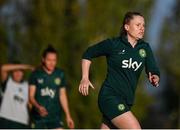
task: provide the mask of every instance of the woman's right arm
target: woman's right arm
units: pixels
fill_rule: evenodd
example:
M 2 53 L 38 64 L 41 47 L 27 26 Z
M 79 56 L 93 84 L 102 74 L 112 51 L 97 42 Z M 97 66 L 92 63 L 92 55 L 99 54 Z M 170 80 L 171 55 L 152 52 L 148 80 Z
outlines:
M 112 47 L 112 44 L 110 39 L 109 39 L 102 41 L 97 44 L 94 45 L 89 47 L 85 52 L 83 55 L 82 60 L 82 77 L 79 87 L 79 91 L 82 95 L 87 96 L 89 93 L 89 86 L 94 89 L 93 85 L 92 84 L 89 79 L 89 74 L 91 62 L 92 59 L 100 56 L 106 56 L 110 55 Z
M 29 100 L 32 106 L 33 106 L 38 109 L 40 106 L 37 102 L 34 97 L 35 97 L 36 90 L 36 86 L 34 85 L 30 85 L 29 88 Z
M 44 109 L 46 108 L 42 106 L 36 101 L 35 96 L 36 90 L 36 86 L 34 85 L 30 85 L 29 88 L 29 103 L 38 110 L 39 113 L 42 117 L 46 117 L 44 116 L 48 115 L 48 113 L 46 109 Z
M 35 96 L 37 92 L 36 90 L 37 86 L 36 87 L 37 81 L 36 72 L 33 72 L 30 77 L 29 80 L 29 104 L 31 104 L 31 106 L 35 108 L 39 113 L 42 117 L 43 117 L 47 115 L 48 115 L 48 113 L 45 107 L 44 107 L 40 104 L 38 102 L 35 97 Z
M 17 69 L 21 69 L 26 70 L 27 69 L 34 70 L 34 67 L 30 65 L 24 64 L 4 64 L 3 66 L 2 64 L 1 71 L 1 79 L 3 83 L 6 79 L 7 81 L 8 75 L 9 72 Z
M 89 93 L 89 86 L 94 89 L 93 85 L 92 84 L 89 80 L 89 71 L 91 63 L 91 61 L 86 59 L 82 59 L 82 77 L 79 87 L 79 91 L 82 95 L 87 96 Z

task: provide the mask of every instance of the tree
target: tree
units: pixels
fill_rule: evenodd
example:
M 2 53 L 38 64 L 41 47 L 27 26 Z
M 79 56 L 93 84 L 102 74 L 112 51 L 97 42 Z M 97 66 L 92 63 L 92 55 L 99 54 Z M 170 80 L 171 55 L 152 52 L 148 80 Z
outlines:
M 55 0 L 51 1 L 47 0 L 31 0 L 26 3 L 26 8 L 22 8 L 21 4 L 15 2 L 15 4 L 19 5 L 19 13 L 22 17 L 23 21 L 21 23 L 17 23 L 16 29 L 12 28 L 16 33 L 15 37 L 16 43 L 20 48 L 18 52 L 20 54 L 15 56 L 22 60 L 22 62 L 35 65 L 39 65 L 42 51 L 48 44 L 52 44 L 59 52 L 59 60 L 58 65 L 62 67 L 65 70 L 68 83 L 68 93 L 70 101 L 70 107 L 76 124 L 76 128 L 99 128 L 102 118 L 97 105 L 97 100 L 98 92 L 106 74 L 105 58 L 94 59 L 91 69 L 90 77 L 96 89 L 93 93 L 90 89 L 90 95 L 87 97 L 82 97 L 78 92 L 78 87 L 81 77 L 81 58 L 83 53 L 87 47 L 109 37 L 114 37 L 119 35 L 119 31 L 125 11 L 136 10 L 142 12 L 148 20 L 148 12 L 153 2 L 149 0 L 144 1 L 142 0 L 133 1 L 135 0 L 125 0 L 127 1 L 119 0 L 106 0 L 108 1 L 100 0 Z M 146 104 L 150 103 L 152 99 L 147 95 L 143 94 L 145 93 L 142 87 L 139 87 L 137 91 L 137 107 L 133 108 L 140 121 L 146 118 L 147 108 Z M 8 51 L 6 47 L 7 40 L 3 40 L 4 44 L 4 51 Z M 141 78 L 139 86 L 142 86 L 144 78 Z M 4 33 L 4 38 L 6 38 L 7 33 Z M 5 60 L 1 61 L 5 63 Z

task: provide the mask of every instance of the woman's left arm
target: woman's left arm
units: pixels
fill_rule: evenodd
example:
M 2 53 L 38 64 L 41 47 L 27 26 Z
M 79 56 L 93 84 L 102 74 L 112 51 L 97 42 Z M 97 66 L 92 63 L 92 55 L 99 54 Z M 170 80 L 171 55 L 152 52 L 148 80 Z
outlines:
M 60 95 L 59 99 L 60 97 L 60 102 L 65 113 L 66 117 L 66 121 L 69 128 L 72 129 L 74 128 L 74 122 L 71 116 L 69 109 L 67 96 L 66 92 L 66 88 L 64 87 L 63 87 L 61 88 L 60 88 L 59 92 L 60 92 L 59 96 Z
M 160 72 L 158 67 L 157 66 L 156 60 L 155 59 L 151 48 L 149 44 L 148 45 L 146 51 L 147 55 L 146 53 L 145 65 L 145 69 L 146 73 L 148 76 L 150 82 L 153 86 L 157 87 L 159 86 L 160 76 Z

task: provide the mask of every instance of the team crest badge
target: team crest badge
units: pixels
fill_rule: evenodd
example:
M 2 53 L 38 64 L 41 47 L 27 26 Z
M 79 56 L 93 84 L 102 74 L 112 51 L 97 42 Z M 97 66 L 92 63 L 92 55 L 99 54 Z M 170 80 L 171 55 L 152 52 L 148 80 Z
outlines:
M 35 128 L 35 124 L 33 123 L 31 123 L 31 128 Z
M 56 78 L 55 80 L 55 84 L 58 85 L 62 84 L 61 83 L 61 79 L 60 78 Z
M 62 126 L 64 126 L 64 123 L 61 121 L 58 123 Z
M 119 104 L 118 107 L 119 110 L 122 111 L 125 109 L 125 108 L 124 104 Z
M 143 58 L 147 57 L 146 56 L 146 51 L 144 49 L 140 49 L 139 51 L 139 55 Z

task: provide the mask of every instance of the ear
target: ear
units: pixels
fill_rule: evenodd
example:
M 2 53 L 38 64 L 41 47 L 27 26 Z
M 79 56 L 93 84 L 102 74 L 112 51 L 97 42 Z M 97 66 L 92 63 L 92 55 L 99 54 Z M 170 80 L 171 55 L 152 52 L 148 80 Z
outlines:
M 125 24 L 124 27 L 127 32 L 129 29 L 129 25 L 127 24 Z
M 45 59 L 43 57 L 41 60 L 44 65 L 44 63 Z

